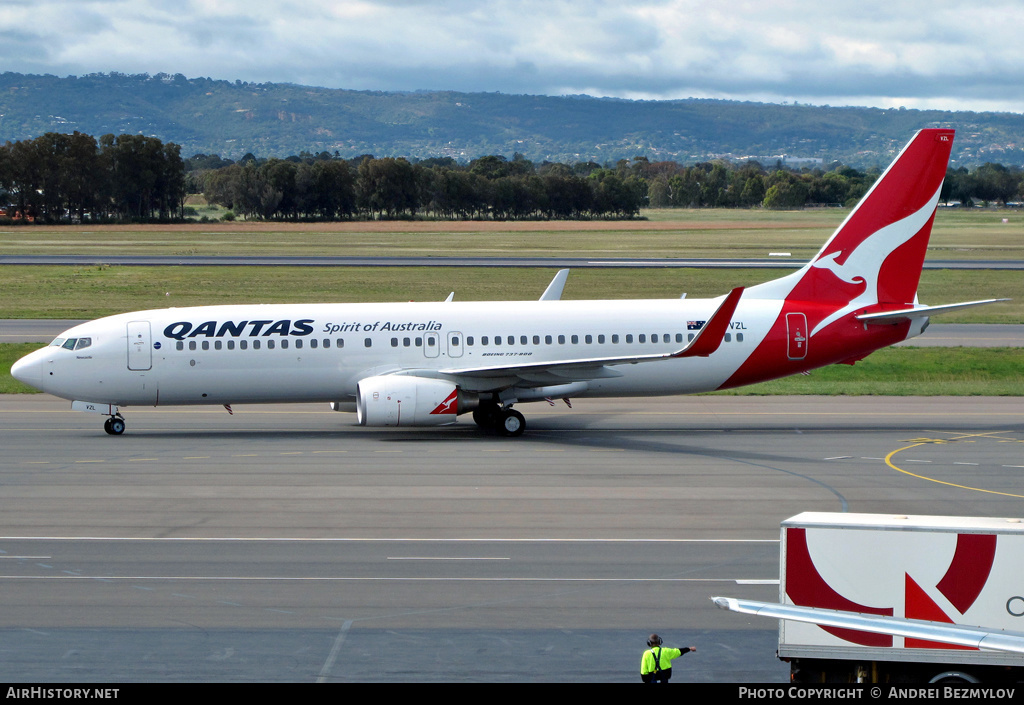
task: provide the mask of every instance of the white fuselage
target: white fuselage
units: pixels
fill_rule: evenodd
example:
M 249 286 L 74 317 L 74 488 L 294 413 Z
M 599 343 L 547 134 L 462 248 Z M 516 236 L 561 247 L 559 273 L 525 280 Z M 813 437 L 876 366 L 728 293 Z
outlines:
M 330 401 L 353 402 L 360 379 L 389 373 L 440 375 L 449 370 L 663 353 L 679 350 L 715 310 L 718 300 L 653 300 L 401 303 L 222 306 L 153 310 L 116 315 L 75 326 L 57 340 L 89 339 L 88 347 L 73 350 L 54 344 L 23 359 L 16 376 L 50 393 L 69 399 L 121 405 L 217 404 Z M 743 300 L 732 317 L 728 334 L 715 355 L 642 364 L 619 364 L 573 388 L 573 396 L 636 396 L 682 394 L 716 389 L 733 374 L 765 336 L 781 311 L 781 301 Z M 463 385 L 483 391 L 500 388 L 503 377 L 475 379 L 462 375 Z M 569 381 L 556 373 L 537 372 L 536 384 L 554 387 Z

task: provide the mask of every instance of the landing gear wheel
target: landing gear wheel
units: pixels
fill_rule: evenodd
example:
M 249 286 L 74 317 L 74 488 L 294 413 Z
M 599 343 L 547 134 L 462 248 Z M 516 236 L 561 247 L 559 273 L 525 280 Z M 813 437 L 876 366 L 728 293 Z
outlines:
M 499 432 L 506 436 L 515 437 L 522 435 L 525 430 L 526 424 L 524 416 L 514 409 L 505 409 L 500 412 L 497 427 Z
M 497 419 L 498 410 L 497 406 L 493 404 L 483 404 L 472 412 L 472 417 L 477 426 L 484 429 L 491 429 L 496 426 L 498 418 Z
M 104 429 L 107 434 L 114 435 L 120 435 L 124 433 L 126 425 L 124 419 L 116 417 L 109 417 L 104 423 Z

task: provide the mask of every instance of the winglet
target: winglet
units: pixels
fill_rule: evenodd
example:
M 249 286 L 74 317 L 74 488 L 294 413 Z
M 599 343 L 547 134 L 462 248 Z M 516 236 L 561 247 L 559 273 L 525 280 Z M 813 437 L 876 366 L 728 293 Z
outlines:
M 539 300 L 543 301 L 560 300 L 569 271 L 569 269 L 563 269 L 558 271 L 542 295 Z
M 675 358 L 692 357 L 696 356 L 707 357 L 716 351 L 722 343 L 736 308 L 744 290 L 744 287 L 736 287 L 728 294 L 722 304 L 686 347 L 671 356 Z

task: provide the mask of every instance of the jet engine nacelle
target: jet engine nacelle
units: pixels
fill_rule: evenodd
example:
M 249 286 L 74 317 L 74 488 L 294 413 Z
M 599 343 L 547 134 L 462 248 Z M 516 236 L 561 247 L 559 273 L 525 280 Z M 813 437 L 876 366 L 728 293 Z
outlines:
M 453 383 L 437 379 L 396 375 L 384 375 L 362 379 L 357 386 L 357 421 L 362 426 L 428 426 L 455 423 L 457 414 L 468 412 L 479 405 L 479 398 L 477 394 L 463 392 Z

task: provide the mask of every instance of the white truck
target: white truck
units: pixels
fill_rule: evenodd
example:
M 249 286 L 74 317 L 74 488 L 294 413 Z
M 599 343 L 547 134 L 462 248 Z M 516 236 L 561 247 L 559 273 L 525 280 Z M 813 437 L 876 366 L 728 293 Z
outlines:
M 712 598 L 719 608 L 780 619 L 778 658 L 790 663 L 793 682 L 1000 682 L 1024 680 L 1024 521 L 1011 519 L 807 512 L 783 521 L 781 529 L 779 605 L 724 597 Z

